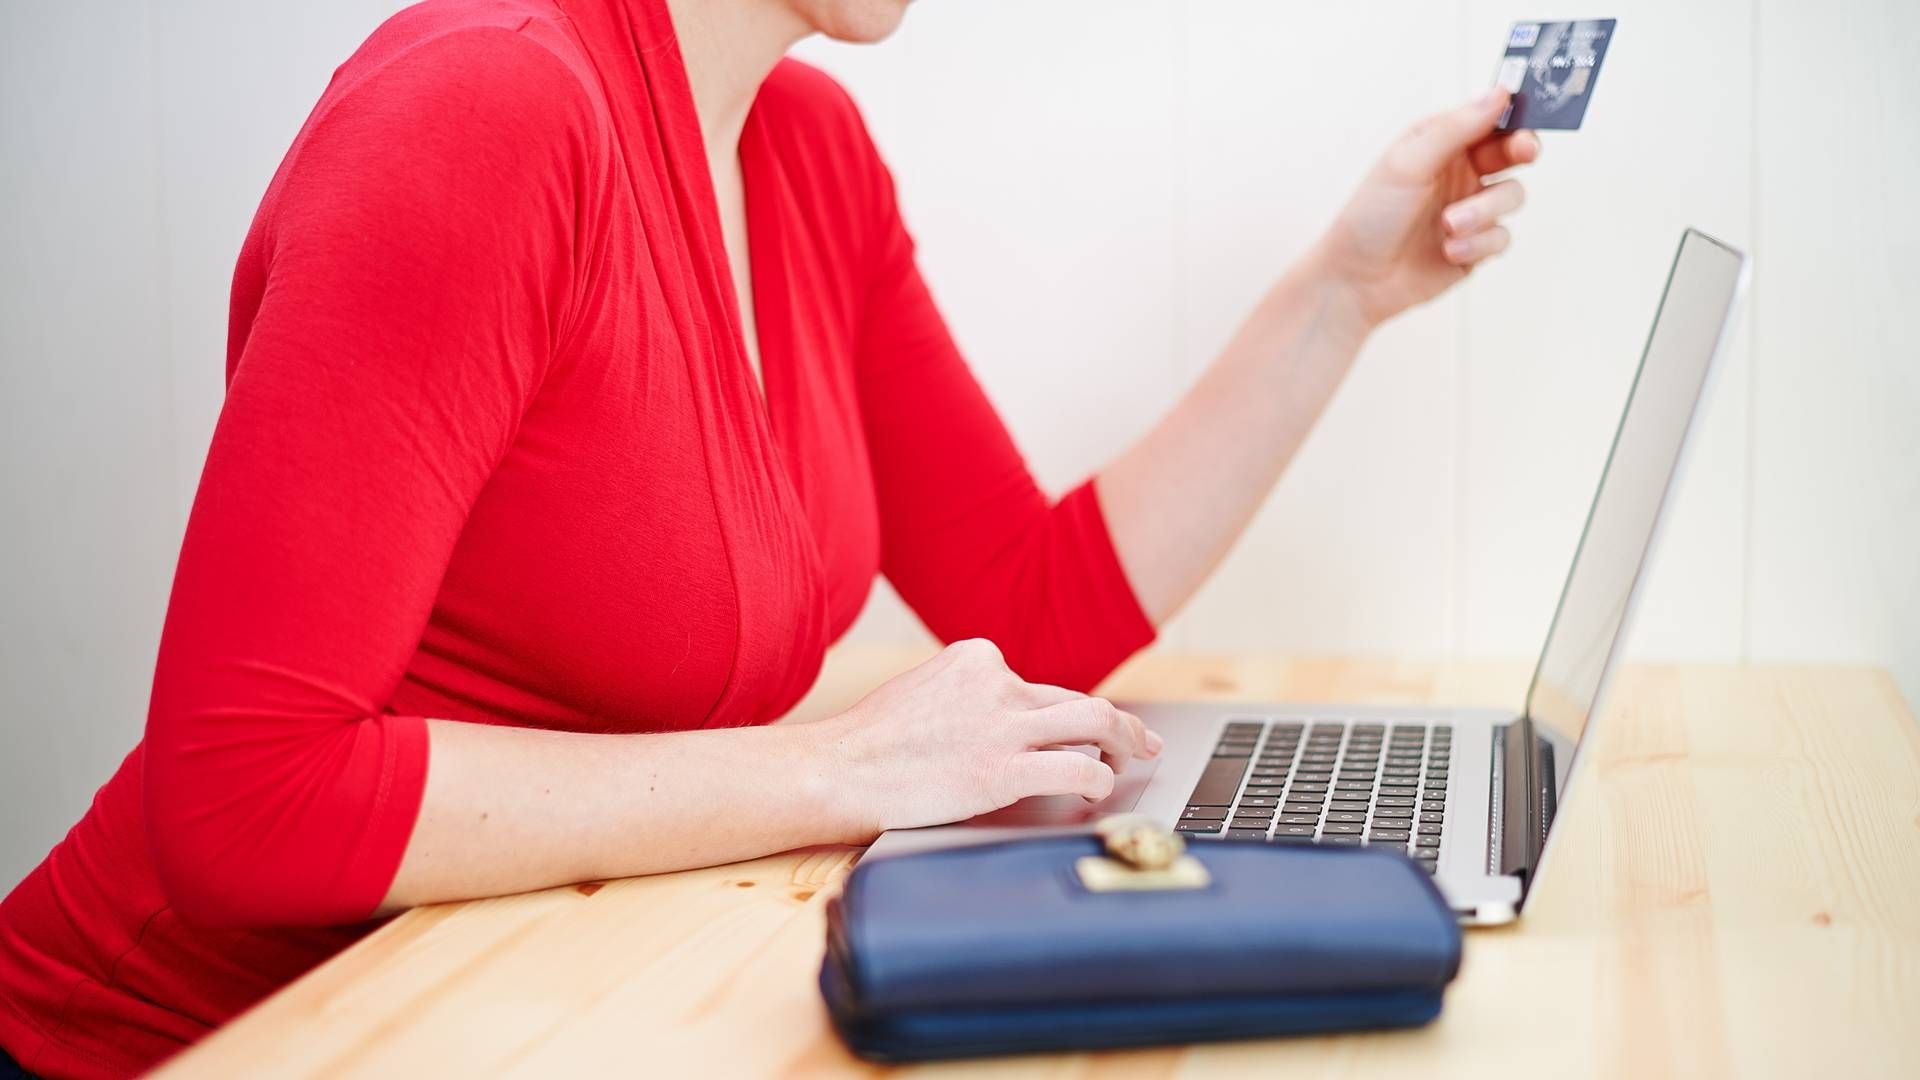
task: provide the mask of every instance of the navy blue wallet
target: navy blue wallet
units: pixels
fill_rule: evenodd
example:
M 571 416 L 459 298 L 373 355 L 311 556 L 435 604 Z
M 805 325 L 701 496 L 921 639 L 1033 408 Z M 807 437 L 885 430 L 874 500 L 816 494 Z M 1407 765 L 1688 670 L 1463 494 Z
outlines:
M 1204 888 L 1150 892 L 1094 892 L 1075 873 L 1076 860 L 1104 850 L 1095 836 L 1065 836 L 951 849 L 863 862 L 828 906 L 828 943 L 819 983 L 835 1028 L 857 1055 L 881 1061 L 906 1061 L 1054 1050 L 1087 1050 L 1422 1024 L 1436 1017 L 1460 958 L 1462 932 L 1429 875 L 1400 853 L 1382 850 L 1203 841 L 1188 848 L 1212 879 Z

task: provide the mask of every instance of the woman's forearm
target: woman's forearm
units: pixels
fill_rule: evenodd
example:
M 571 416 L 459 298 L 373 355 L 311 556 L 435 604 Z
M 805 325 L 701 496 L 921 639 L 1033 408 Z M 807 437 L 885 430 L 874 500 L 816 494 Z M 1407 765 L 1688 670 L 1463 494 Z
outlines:
M 891 679 L 839 714 L 815 722 L 639 735 L 584 734 L 429 720 L 429 766 L 421 810 L 380 913 L 431 903 L 726 863 L 817 843 L 866 842 L 883 830 L 946 823 L 982 814 L 1029 796 L 1073 795 L 1104 799 L 1130 759 L 1157 755 L 1162 743 L 1138 719 L 1103 700 L 1019 679 L 991 643 L 970 639 Z M 1094 754 L 1060 748 L 1093 746 Z
M 639 735 L 583 734 L 430 720 L 430 764 L 422 806 L 402 863 L 380 910 L 384 913 L 422 904 L 532 890 L 562 884 L 712 865 L 812 844 L 870 839 L 873 830 L 858 823 L 831 782 L 815 725 L 780 725 Z
M 1541 147 L 1532 132 L 1495 133 L 1509 98 L 1496 87 L 1471 101 L 1422 119 L 1388 147 L 1319 242 L 1270 292 L 1199 382 L 1156 427 L 1101 474 L 1097 489 L 1117 553 L 1142 606 L 1156 623 L 1165 620 L 1185 602 L 1228 550 L 1293 457 L 1341 382 L 1372 326 L 1457 284 L 1478 264 L 1505 251 L 1510 236 L 1502 221 L 1524 202 L 1519 182 L 1492 176 L 1537 159 Z
M 1203 376 L 1162 420 L 1099 475 L 1097 489 L 1117 553 L 1144 610 L 1156 624 L 1167 619 L 1189 598 L 1228 551 L 1300 447 L 1350 367 L 1370 328 L 1351 292 L 1328 271 L 1317 251 L 1301 259 L 1269 292 Z

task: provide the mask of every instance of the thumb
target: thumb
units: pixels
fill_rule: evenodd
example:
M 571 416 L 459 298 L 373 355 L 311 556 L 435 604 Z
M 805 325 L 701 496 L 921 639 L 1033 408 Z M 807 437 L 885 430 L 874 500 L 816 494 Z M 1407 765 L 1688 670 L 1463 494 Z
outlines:
M 1495 86 L 1471 101 L 1428 117 L 1416 124 L 1401 141 L 1396 154 L 1400 168 L 1423 179 L 1434 175 L 1451 159 L 1490 135 L 1504 113 L 1511 96 L 1505 89 Z

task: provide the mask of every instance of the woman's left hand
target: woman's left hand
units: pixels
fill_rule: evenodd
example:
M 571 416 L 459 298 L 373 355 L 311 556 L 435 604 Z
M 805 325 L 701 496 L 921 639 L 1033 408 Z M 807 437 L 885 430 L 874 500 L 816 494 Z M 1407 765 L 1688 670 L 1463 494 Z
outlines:
M 1484 181 L 1488 175 L 1536 160 L 1540 152 L 1539 138 L 1529 131 L 1497 135 L 1493 131 L 1510 97 L 1497 88 L 1471 102 L 1423 119 L 1399 138 L 1368 173 L 1323 240 L 1321 254 L 1334 278 L 1348 289 L 1368 326 L 1434 297 L 1466 276 L 1476 264 L 1505 250 L 1511 238 L 1501 219 L 1519 208 L 1525 196 L 1518 180 Z

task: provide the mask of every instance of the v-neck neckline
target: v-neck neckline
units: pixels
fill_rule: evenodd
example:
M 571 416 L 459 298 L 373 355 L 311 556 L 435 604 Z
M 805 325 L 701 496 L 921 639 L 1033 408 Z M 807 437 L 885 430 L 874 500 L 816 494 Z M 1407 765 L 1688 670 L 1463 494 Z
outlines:
M 771 264 L 761 254 L 772 241 L 768 229 L 755 229 L 757 198 L 748 143 L 761 137 L 757 117 L 764 81 L 749 106 L 735 152 L 740 165 L 745 239 L 760 370 L 757 376 L 746 350 L 740 293 L 733 280 L 733 269 L 720 211 L 706 132 L 702 127 L 679 34 L 665 0 L 612 0 L 629 29 L 631 46 L 640 54 L 640 71 L 654 93 L 666 96 L 666 108 L 653 113 L 661 132 L 660 149 L 690 199 L 696 220 L 688 223 L 704 237 L 705 255 L 722 287 L 720 301 L 730 317 L 727 332 L 732 338 L 734 376 L 743 379 L 778 451 L 781 443 L 773 426 L 773 370 L 779 361 L 770 355 L 762 322 L 764 289 Z M 658 70 L 646 59 L 650 57 L 665 63 Z M 724 358 L 716 358 L 716 368 L 727 366 Z M 676 129 L 678 138 L 670 137 L 669 129 Z
M 780 429 L 774 417 L 772 384 L 775 361 L 770 353 L 765 321 L 768 306 L 766 289 L 773 268 L 761 254 L 777 242 L 773 221 L 757 211 L 757 199 L 761 185 L 752 174 L 754 156 L 767 148 L 760 142 L 762 134 L 757 120 L 758 91 L 745 119 L 734 153 L 740 171 L 741 239 L 746 245 L 745 257 L 748 297 L 752 315 L 752 338 L 750 350 L 740 290 L 733 278 L 733 261 L 726 247 L 725 231 L 716 195 L 714 209 L 727 269 L 727 282 L 733 305 L 734 325 L 739 336 L 740 360 L 778 447 Z M 761 166 L 771 169 L 772 160 L 761 158 Z M 771 176 L 759 179 L 770 184 Z M 757 144 L 750 149 L 750 139 Z
M 741 299 L 725 243 L 704 131 L 700 127 L 684 56 L 665 0 L 558 0 L 576 22 L 585 22 L 590 53 L 602 48 L 616 77 L 607 81 L 619 152 L 635 175 L 643 242 L 656 249 L 644 254 L 662 274 L 667 326 L 687 367 L 693 410 L 707 457 L 708 480 L 728 557 L 787 548 L 799 561 L 785 566 L 783 595 L 798 587 L 812 613 L 811 629 L 795 637 L 796 628 L 752 624 L 771 602 L 745 592 L 739 593 L 743 633 L 780 636 L 791 647 L 824 649 L 827 630 L 825 562 L 803 492 L 803 435 L 774 417 L 796 418 L 802 386 L 792 372 L 788 345 L 795 341 L 782 214 L 784 181 L 777 153 L 757 115 L 766 88 L 757 92 L 741 132 L 742 198 L 746 212 L 747 255 L 762 373 L 757 379 L 744 352 Z M 709 716 L 725 715 L 741 685 L 731 672 Z
M 758 187 L 750 163 L 757 151 L 764 149 L 758 118 L 761 88 L 757 88 L 742 125 L 734 153 L 740 168 L 743 240 L 747 246 L 747 274 L 754 320 L 754 345 L 759 359 L 758 372 L 747 349 L 740 292 L 734 280 L 732 260 L 718 198 L 707 135 L 699 120 L 699 114 L 678 32 L 664 3 L 661 13 L 667 24 L 671 63 L 670 87 L 691 121 L 689 135 L 698 168 L 681 163 L 681 172 L 691 174 L 699 225 L 708 236 L 730 319 L 736 373 L 743 379 L 765 424 L 776 453 L 786 456 L 774 418 L 773 370 L 777 362 L 771 355 L 764 331 L 765 287 L 770 270 L 762 255 L 777 230 L 756 228 L 756 219 L 767 220 L 756 211 Z M 749 140 L 756 140 L 755 148 L 749 150 Z

